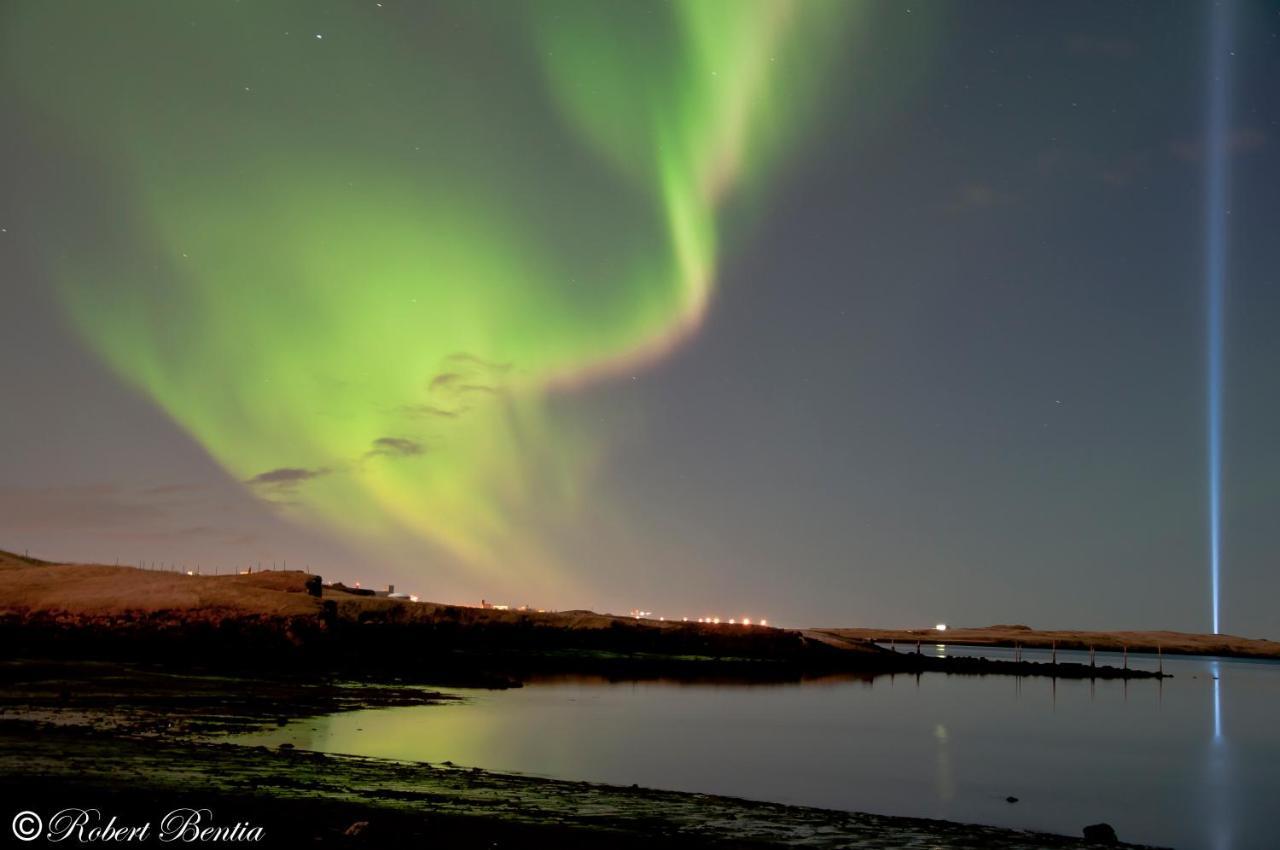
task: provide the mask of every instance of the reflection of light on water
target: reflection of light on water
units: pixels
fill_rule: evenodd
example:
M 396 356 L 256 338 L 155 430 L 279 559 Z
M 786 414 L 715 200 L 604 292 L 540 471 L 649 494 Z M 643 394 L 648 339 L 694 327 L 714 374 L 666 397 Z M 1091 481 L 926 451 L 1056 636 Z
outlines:
M 1220 671 L 1219 662 L 1215 660 L 1212 664 L 1213 685 L 1214 721 L 1214 739 L 1221 739 L 1222 735 L 1221 708 L 1221 692 Z
M 1231 847 L 1231 838 L 1229 829 L 1230 815 L 1227 809 L 1227 788 L 1229 781 L 1227 766 L 1228 754 L 1222 728 L 1221 691 L 1221 672 L 1219 660 L 1213 660 L 1209 666 L 1213 682 L 1213 732 L 1208 755 L 1210 825 L 1212 846 L 1221 850 Z
M 951 801 L 955 795 L 955 787 L 953 773 L 950 762 L 948 746 L 948 732 L 944 724 L 936 724 L 934 731 L 934 736 L 937 742 L 936 786 L 939 799 L 943 801 Z

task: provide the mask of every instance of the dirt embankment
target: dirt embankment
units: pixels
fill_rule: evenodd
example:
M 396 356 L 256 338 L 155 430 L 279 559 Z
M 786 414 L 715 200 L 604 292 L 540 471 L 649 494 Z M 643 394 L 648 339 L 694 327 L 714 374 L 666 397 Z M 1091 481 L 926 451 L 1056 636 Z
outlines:
M 438 672 L 461 656 L 502 656 L 505 668 L 604 670 L 622 664 L 633 674 L 653 665 L 655 673 L 683 664 L 750 667 L 758 673 L 781 672 L 779 668 L 841 666 L 860 659 L 873 664 L 888 654 L 868 644 L 839 648 L 792 631 L 773 628 L 648 621 L 584 612 L 552 613 L 506 611 L 371 597 L 320 586 L 318 578 L 301 572 L 271 572 L 222 576 L 190 575 L 113 566 L 48 564 L 10 558 L 0 561 L 0 637 L 9 654 L 50 652 L 85 657 L 189 658 L 204 663 L 233 660 L 237 666 L 279 662 L 396 669 L 429 663 Z
M 0 644 L 8 657 L 46 655 L 80 658 L 134 658 L 207 665 L 417 673 L 429 671 L 436 681 L 460 683 L 549 672 L 579 672 L 623 677 L 718 676 L 784 681 L 817 672 L 937 672 L 1103 678 L 1149 678 L 1152 673 L 1104 666 L 933 658 L 878 648 L 874 640 L 937 641 L 938 634 L 847 629 L 790 630 L 752 625 L 651 621 L 579 611 L 556 613 L 488 609 L 360 595 L 337 588 L 322 588 L 318 577 L 297 571 L 215 576 L 157 572 L 117 566 L 52 564 L 10 556 L 0 559 Z

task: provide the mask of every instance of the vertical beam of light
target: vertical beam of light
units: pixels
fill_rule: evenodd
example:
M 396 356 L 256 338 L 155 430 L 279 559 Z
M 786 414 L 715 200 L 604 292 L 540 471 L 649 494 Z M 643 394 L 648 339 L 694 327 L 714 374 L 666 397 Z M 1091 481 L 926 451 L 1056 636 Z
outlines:
M 1207 437 L 1210 561 L 1213 633 L 1220 633 L 1221 482 L 1221 442 L 1223 343 L 1223 309 L 1226 265 L 1228 164 L 1228 81 L 1231 34 L 1231 8 L 1229 0 L 1212 3 L 1210 10 L 1209 60 L 1210 70 L 1208 116 L 1205 150 L 1206 210 L 1206 243 L 1205 264 L 1207 314 Z

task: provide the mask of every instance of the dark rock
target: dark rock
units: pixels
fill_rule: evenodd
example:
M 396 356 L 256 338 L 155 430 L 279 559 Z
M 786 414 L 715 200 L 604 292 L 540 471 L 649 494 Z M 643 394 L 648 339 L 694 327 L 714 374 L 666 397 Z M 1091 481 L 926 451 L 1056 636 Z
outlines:
M 279 750 L 290 750 L 294 749 L 294 744 L 286 742 L 285 743 L 281 743 L 278 747 Z
M 1083 836 L 1086 841 L 1102 844 L 1118 844 L 1119 842 L 1117 835 L 1114 829 L 1110 824 L 1104 823 L 1098 823 L 1083 827 Z
M 1015 796 L 1006 796 L 1006 802 L 1011 803 L 1015 803 L 1019 802 L 1019 798 Z
M 347 837 L 358 837 L 368 829 L 369 825 L 369 821 L 355 821 L 342 833 Z

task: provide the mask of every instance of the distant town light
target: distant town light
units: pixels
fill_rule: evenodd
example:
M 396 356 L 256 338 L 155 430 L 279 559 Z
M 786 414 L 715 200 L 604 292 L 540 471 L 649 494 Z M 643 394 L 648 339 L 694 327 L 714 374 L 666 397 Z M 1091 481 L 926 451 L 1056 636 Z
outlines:
M 761 619 L 759 625 L 762 626 L 767 626 L 769 622 L 765 619 Z
M 941 632 L 945 632 L 947 629 L 947 625 L 944 623 L 940 623 L 935 626 L 935 630 Z
M 742 623 L 746 626 L 750 626 L 752 621 L 748 618 L 743 618 Z

